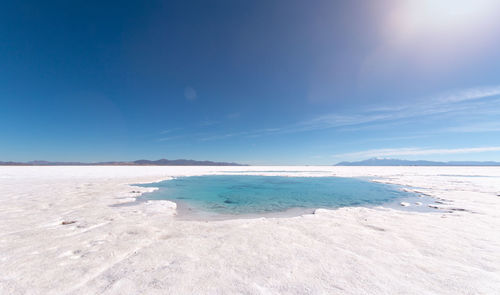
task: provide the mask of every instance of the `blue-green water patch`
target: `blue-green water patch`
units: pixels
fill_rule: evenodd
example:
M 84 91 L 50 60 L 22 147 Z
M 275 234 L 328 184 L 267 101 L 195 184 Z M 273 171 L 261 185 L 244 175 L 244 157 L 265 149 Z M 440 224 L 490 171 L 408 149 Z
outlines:
M 146 187 L 159 187 L 157 191 L 143 195 L 143 198 L 150 200 L 169 200 L 188 205 L 190 209 L 211 213 L 236 215 L 241 214 L 256 214 L 285 211 L 292 208 L 336 208 L 348 206 L 373 206 L 393 201 L 399 198 L 412 197 L 412 193 L 403 191 L 394 186 L 355 178 L 327 177 L 293 177 L 242 175 L 209 175 L 203 176 L 181 177 L 155 183 L 139 185 Z

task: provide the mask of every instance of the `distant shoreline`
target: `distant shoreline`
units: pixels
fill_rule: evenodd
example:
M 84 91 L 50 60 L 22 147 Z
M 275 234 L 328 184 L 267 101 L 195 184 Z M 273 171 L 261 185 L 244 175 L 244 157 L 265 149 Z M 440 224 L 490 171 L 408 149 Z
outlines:
M 455 161 L 441 162 L 437 161 L 415 160 L 407 160 L 384 158 L 372 158 L 366 160 L 354 162 L 341 162 L 334 165 L 337 166 L 378 166 L 382 167 L 393 166 L 418 166 L 437 167 L 470 166 L 493 166 L 500 166 L 500 162 L 490 161 Z

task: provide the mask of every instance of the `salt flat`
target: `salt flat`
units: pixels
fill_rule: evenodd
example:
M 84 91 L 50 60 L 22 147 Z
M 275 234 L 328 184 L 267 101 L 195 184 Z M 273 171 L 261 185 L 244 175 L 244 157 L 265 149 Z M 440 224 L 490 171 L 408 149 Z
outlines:
M 500 168 L 490 167 L 253 167 L 0 167 L 0 294 L 311 294 L 499 294 L 500 284 Z M 411 186 L 420 192 L 436 197 L 438 207 L 446 210 L 424 213 L 403 211 L 389 208 L 343 208 L 336 210 L 316 210 L 315 214 L 283 218 L 263 218 L 214 221 L 189 221 L 177 219 L 175 204 L 168 201 L 157 201 L 128 206 L 114 205 L 134 201 L 137 196 L 152 188 L 136 187 L 131 184 L 159 181 L 175 176 L 227 173 L 233 171 L 249 174 L 312 176 L 332 175 L 349 177 L 364 176 L 377 181 Z

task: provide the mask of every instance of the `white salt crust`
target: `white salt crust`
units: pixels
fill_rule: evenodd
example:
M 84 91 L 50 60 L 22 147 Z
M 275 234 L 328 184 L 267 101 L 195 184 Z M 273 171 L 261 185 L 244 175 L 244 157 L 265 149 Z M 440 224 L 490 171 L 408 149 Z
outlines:
M 500 287 L 500 167 L 304 167 L 0 167 L 0 294 L 288 294 L 498 294 Z M 367 177 L 376 181 L 411 186 L 419 193 L 434 196 L 437 202 L 433 206 L 446 210 L 421 213 L 380 207 L 372 208 L 343 208 L 336 210 L 316 209 L 314 213 L 296 217 L 241 219 L 217 221 L 186 221 L 175 217 L 176 204 L 168 201 L 150 201 L 128 206 L 140 193 L 155 190 L 130 184 L 158 181 L 177 176 L 243 172 L 247 174 L 273 175 Z M 281 172 L 254 172 L 274 170 Z

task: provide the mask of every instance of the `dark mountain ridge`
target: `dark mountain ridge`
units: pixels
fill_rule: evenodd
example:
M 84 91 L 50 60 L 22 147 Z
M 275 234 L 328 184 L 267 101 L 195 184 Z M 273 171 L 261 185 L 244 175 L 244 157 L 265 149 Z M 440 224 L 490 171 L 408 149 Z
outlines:
M 246 166 L 246 165 L 237 163 L 227 162 L 202 161 L 182 159 L 172 160 L 165 159 L 155 160 L 146 160 L 142 160 L 130 161 L 120 161 L 98 162 L 93 163 L 77 162 L 57 162 L 43 161 L 39 160 L 26 162 L 4 162 L 0 161 L 0 166 Z

